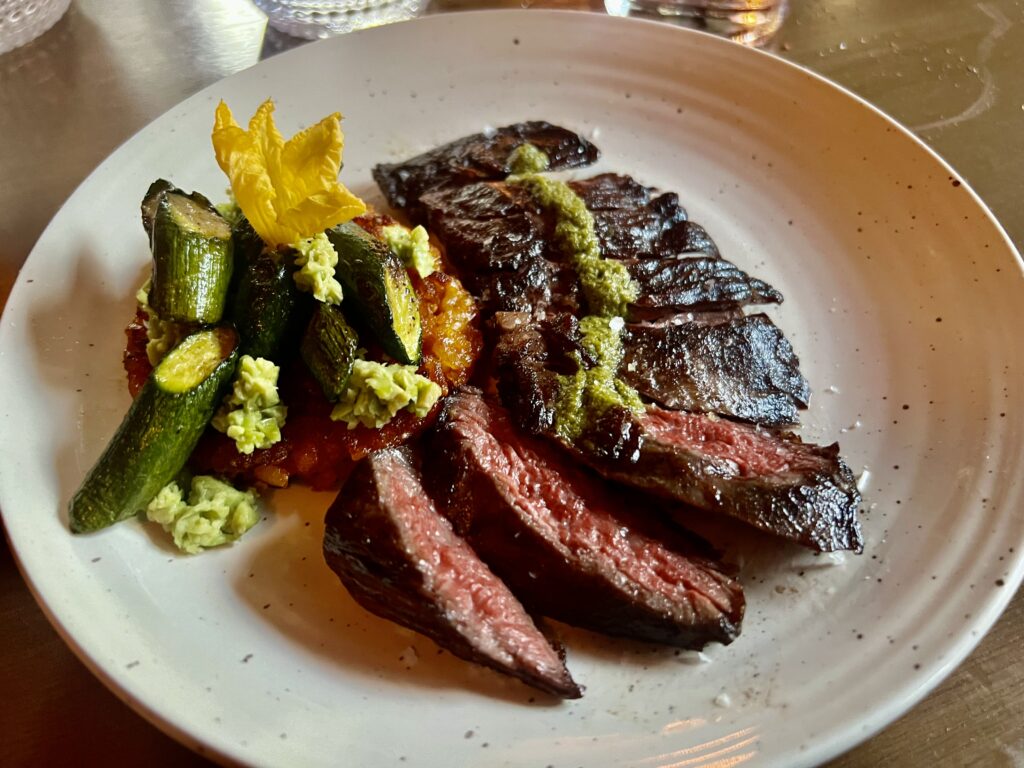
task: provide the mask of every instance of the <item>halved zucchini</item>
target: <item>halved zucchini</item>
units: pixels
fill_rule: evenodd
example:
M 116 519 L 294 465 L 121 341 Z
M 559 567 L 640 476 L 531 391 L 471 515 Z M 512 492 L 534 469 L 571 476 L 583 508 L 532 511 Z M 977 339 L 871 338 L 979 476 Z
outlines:
M 330 229 L 326 233 L 338 254 L 338 263 L 335 274 L 344 289 L 343 306 L 352 310 L 350 317 L 354 316 L 363 321 L 386 353 L 402 364 L 417 365 L 421 358 L 422 326 L 418 299 L 406 270 L 399 259 L 384 242 L 374 237 L 354 223 L 349 222 Z
M 227 315 L 241 336 L 240 353 L 263 358 L 277 360 L 284 340 L 294 331 L 296 338 L 301 331 L 301 321 L 308 316 L 308 309 L 303 304 L 305 297 L 293 280 L 293 266 L 287 256 L 274 251 L 250 251 L 241 265 Z
M 223 314 L 233 267 L 233 243 L 230 225 L 214 210 L 186 195 L 171 191 L 158 194 L 151 238 L 154 267 L 149 302 L 160 319 L 192 323 L 211 324 L 219 322 Z
M 193 191 L 189 195 L 165 179 L 157 179 L 150 186 L 145 195 L 141 204 L 142 222 L 148 237 L 152 238 L 153 224 L 156 213 L 157 205 L 161 197 L 169 191 L 189 198 L 198 204 L 207 208 L 212 211 L 217 210 L 211 201 L 200 193 Z
M 172 480 L 182 469 L 231 383 L 238 357 L 237 336 L 234 330 L 225 327 L 198 331 L 186 337 L 160 361 L 133 402 L 113 438 L 69 504 L 70 528 L 75 533 L 94 531 L 126 518 L 143 509 L 162 487 Z
M 340 308 L 317 301 L 317 307 L 309 323 L 301 345 L 301 355 L 307 366 L 318 381 L 327 399 L 334 403 L 344 393 L 352 371 L 358 347 L 358 337 L 355 331 L 348 325 Z

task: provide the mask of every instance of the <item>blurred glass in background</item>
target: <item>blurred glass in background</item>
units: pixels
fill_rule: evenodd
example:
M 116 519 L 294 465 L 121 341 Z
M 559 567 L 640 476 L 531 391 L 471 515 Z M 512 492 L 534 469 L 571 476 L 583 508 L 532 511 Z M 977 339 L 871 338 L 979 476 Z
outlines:
M 788 11 L 788 0 L 254 0 L 256 6 L 266 13 L 271 29 L 301 38 L 319 38 L 416 17 L 423 14 L 496 8 L 550 8 L 566 10 L 604 11 L 612 16 L 628 16 L 658 20 L 702 30 L 751 46 L 766 46 L 779 30 Z
M 268 24 L 276 30 L 300 38 L 317 39 L 356 30 L 414 18 L 422 14 L 429 0 L 254 0 L 256 6 L 268 15 Z
M 0 0 L 0 55 L 33 40 L 51 28 L 67 10 L 71 0 Z
M 731 39 L 742 44 L 758 47 L 767 45 L 779 30 L 788 11 L 788 0 L 605 0 L 605 8 L 610 15 L 638 17 L 665 21 L 702 30 Z

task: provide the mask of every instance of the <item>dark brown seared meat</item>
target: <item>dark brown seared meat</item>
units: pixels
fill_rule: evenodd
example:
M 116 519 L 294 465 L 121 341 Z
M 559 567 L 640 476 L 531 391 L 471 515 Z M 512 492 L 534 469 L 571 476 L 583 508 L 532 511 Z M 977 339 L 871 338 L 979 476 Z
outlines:
M 595 146 L 575 133 L 543 121 L 533 121 L 502 127 L 492 132 L 475 134 L 458 139 L 400 163 L 376 165 L 372 174 L 391 206 L 404 210 L 416 223 L 425 223 L 419 197 L 425 192 L 451 186 L 461 186 L 478 181 L 503 179 L 512 172 L 509 161 L 514 149 L 525 143 L 531 143 L 548 156 L 550 170 L 563 170 L 591 165 L 599 158 L 599 151 Z
M 695 315 L 689 320 L 680 315 L 675 322 L 657 325 L 626 324 L 622 332 L 623 358 L 617 376 L 645 397 L 670 409 L 712 413 L 766 426 L 782 426 L 796 423 L 798 410 L 806 406 L 810 391 L 798 368 L 799 361 L 781 331 L 764 315 L 743 316 Z M 593 364 L 581 342 L 578 321 L 566 314 L 554 314 L 541 320 L 524 313 L 497 313 L 492 323 L 494 342 L 494 367 L 504 402 L 516 413 L 522 426 L 535 434 L 549 432 L 554 424 L 554 408 L 558 395 L 558 376 L 576 372 L 575 355 L 587 365 Z M 590 441 L 603 455 L 612 456 L 602 447 L 606 434 Z
M 621 259 L 640 259 L 676 257 L 683 254 L 703 253 L 712 258 L 718 257 L 717 247 L 703 227 L 689 220 L 675 193 L 656 194 L 656 190 L 641 185 L 629 176 L 611 173 L 569 183 L 594 217 L 596 233 L 603 257 Z
M 737 637 L 744 607 L 741 587 L 701 554 L 701 546 L 656 523 L 656 514 L 639 518 L 632 510 L 653 504 L 648 499 L 622 499 L 600 480 L 573 466 L 548 443 L 520 435 L 503 409 L 470 389 L 452 396 L 428 446 L 428 478 L 437 485 L 434 496 L 446 499 L 445 512 L 482 558 L 529 608 L 549 617 L 609 634 L 698 649 L 711 640 L 727 643 Z
M 667 312 L 676 311 L 704 312 L 739 307 L 750 304 L 782 303 L 783 296 L 767 283 L 750 276 L 724 259 L 700 256 L 687 258 L 645 259 L 625 261 L 632 278 L 637 284 L 639 296 L 629 307 L 629 320 L 642 320 L 664 317 Z
M 796 423 L 799 408 L 805 408 L 810 394 L 808 384 L 799 371 L 799 362 L 789 342 L 765 314 L 757 314 L 717 323 L 687 322 L 680 318 L 679 323 L 658 326 L 626 325 L 622 336 L 624 353 L 618 376 L 642 395 L 669 409 L 714 413 L 766 426 L 782 426 Z
M 532 260 L 515 270 L 475 274 L 470 288 L 479 299 L 485 316 L 497 312 L 525 312 L 539 317 L 554 313 L 567 313 L 575 315 L 581 312 L 584 300 L 575 271 L 570 265 L 557 263 L 538 258 Z
M 553 241 L 556 220 L 551 211 L 542 211 L 521 186 L 500 181 L 486 181 L 453 186 L 444 186 L 422 192 L 416 214 L 444 244 L 449 258 L 463 271 L 515 269 L 527 260 L 542 257 L 559 263 L 567 258 Z M 603 176 L 623 181 L 626 188 L 623 206 L 592 210 L 602 257 L 616 259 L 669 259 L 702 254 L 709 258 L 718 258 L 717 248 L 700 226 L 688 221 L 674 194 L 668 193 L 655 197 L 638 207 L 634 203 L 633 189 L 640 186 L 628 176 Z M 588 182 L 572 182 L 573 189 Z
M 672 193 L 650 198 L 650 191 L 627 176 L 608 174 L 570 184 L 584 194 L 584 203 L 594 206 L 595 228 L 603 257 L 624 260 L 641 294 L 629 309 L 630 320 L 654 319 L 683 310 L 703 311 L 756 303 L 778 303 L 783 299 L 776 290 L 717 257 L 717 250 L 700 227 L 689 222 Z M 420 205 L 429 230 L 445 245 L 446 254 L 490 311 L 519 311 L 527 303 L 535 314 L 581 307 L 579 287 L 565 254 L 554 240 L 556 220 L 551 212 L 540 209 L 523 187 L 497 180 L 438 188 L 421 194 Z M 621 192 L 617 198 L 622 207 L 614 207 L 616 190 Z
M 563 698 L 579 698 L 581 693 L 559 657 L 509 590 L 472 551 L 467 543 L 455 534 L 425 492 L 408 453 L 398 448 L 375 452 L 357 466 L 327 513 L 324 546 L 325 559 L 358 603 L 371 612 L 426 635 L 456 655 L 519 678 L 530 685 Z
M 508 313 L 495 316 L 496 341 L 493 365 L 500 396 L 522 430 L 552 439 L 609 479 L 702 509 L 738 518 L 761 529 L 825 552 L 838 549 L 863 550 L 857 512 L 861 500 L 851 471 L 839 457 L 837 445 L 824 447 L 803 443 L 793 435 L 779 434 L 709 415 L 670 411 L 650 405 L 645 415 L 639 418 L 624 408 L 610 408 L 570 446 L 555 431 L 560 374 L 571 373 L 567 361 L 574 351 L 587 365 L 586 352 L 578 347 L 578 326 L 572 317 L 537 322 L 524 315 Z
M 706 415 L 667 411 L 651 407 L 640 422 L 642 439 L 638 457 L 635 462 L 609 461 L 582 455 L 583 460 L 610 479 L 711 512 L 728 515 L 770 533 L 786 538 L 818 551 L 863 550 L 863 540 L 858 517 L 860 497 L 853 474 L 839 456 L 838 445 L 820 446 L 804 443 L 792 434 L 781 435 Z
M 423 195 L 421 199 L 428 229 L 445 245 L 446 256 L 464 275 L 516 269 L 535 260 L 555 255 L 554 261 L 562 260 L 557 250 L 548 246 L 554 224 L 546 220 L 523 187 L 496 182 L 485 182 L 437 189 Z
M 628 305 L 627 319 L 633 321 L 656 322 L 683 312 L 692 313 L 725 312 L 740 317 L 744 305 L 782 302 L 782 296 L 771 286 L 748 275 L 724 259 L 699 256 L 690 258 L 634 259 L 623 260 L 638 288 L 638 299 Z M 476 271 L 466 276 L 469 287 L 480 299 L 487 314 L 504 311 L 529 312 L 539 317 L 558 312 L 580 314 L 583 308 L 582 293 L 573 266 L 539 257 L 528 259 L 516 268 L 494 272 Z M 454 231 L 448 241 L 458 243 L 461 234 Z M 463 232 L 472 232 L 478 222 L 471 222 Z
M 590 354 L 581 344 L 578 320 L 570 315 L 559 315 L 537 322 L 526 313 L 498 313 L 492 321 L 494 351 L 492 365 L 502 403 L 511 410 L 518 426 L 533 435 L 555 436 L 555 418 L 561 383 L 559 377 L 577 372 L 577 358 L 589 367 L 595 363 Z M 623 408 L 610 408 L 576 440 L 579 451 L 611 460 L 627 459 L 636 455 L 639 448 L 639 430 L 631 413 Z

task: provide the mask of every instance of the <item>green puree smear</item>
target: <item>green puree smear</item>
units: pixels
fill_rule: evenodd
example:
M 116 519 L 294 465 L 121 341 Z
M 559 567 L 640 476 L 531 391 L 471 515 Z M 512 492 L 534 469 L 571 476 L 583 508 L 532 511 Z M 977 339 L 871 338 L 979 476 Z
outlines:
M 549 158 L 544 152 L 534 145 L 529 143 L 524 143 L 515 148 L 509 157 L 508 163 L 512 174 L 520 174 L 539 173 L 549 169 Z
M 525 186 L 537 204 L 556 214 L 555 242 L 570 258 L 580 280 L 590 312 L 603 317 L 625 316 L 628 304 L 638 298 L 638 289 L 624 264 L 615 260 L 604 259 L 601 255 L 593 218 L 581 199 L 567 183 L 533 173 L 509 177 L 509 182 Z
M 587 369 L 577 357 L 578 368 L 575 374 L 559 376 L 559 391 L 556 409 L 556 431 L 562 438 L 574 442 L 594 419 L 614 407 L 624 408 L 638 415 L 643 413 L 644 406 L 637 391 L 616 376 L 623 354 L 621 331 L 623 324 L 622 317 L 607 318 L 591 315 L 579 320 L 583 347 L 597 359 L 597 365 Z
M 525 186 L 536 203 L 556 216 L 555 243 L 571 261 L 579 277 L 590 313 L 579 321 L 583 347 L 596 359 L 596 365 L 588 369 L 578 357 L 576 374 L 559 376 L 559 390 L 556 408 L 556 431 L 564 439 L 573 442 L 601 415 L 612 408 L 624 408 L 635 414 L 642 414 L 644 406 L 637 391 L 617 377 L 623 354 L 621 333 L 629 304 L 638 297 L 638 288 L 622 262 L 603 258 L 601 254 L 593 216 L 580 198 L 567 183 L 542 176 L 534 170 L 509 177 L 508 182 Z M 538 153 L 544 160 L 542 169 L 547 167 L 547 156 L 531 145 L 521 145 L 514 154 L 522 150 L 522 157 L 513 157 L 513 169 L 539 163 L 533 153 Z

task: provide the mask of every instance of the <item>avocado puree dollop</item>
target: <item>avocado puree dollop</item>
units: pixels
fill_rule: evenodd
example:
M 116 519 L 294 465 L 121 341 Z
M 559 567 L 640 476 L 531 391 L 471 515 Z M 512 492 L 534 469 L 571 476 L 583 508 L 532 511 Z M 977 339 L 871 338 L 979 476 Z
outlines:
M 250 454 L 257 448 L 265 448 L 281 441 L 281 427 L 286 423 L 287 407 L 281 403 L 277 387 L 280 368 L 270 360 L 243 355 L 239 361 L 232 389 L 211 421 L 213 427 L 234 440 L 239 453 Z
M 251 491 L 239 491 L 232 486 L 211 476 L 200 475 L 192 478 L 187 501 L 183 491 L 175 481 L 165 486 L 147 506 L 146 513 L 149 520 L 161 524 L 165 531 L 171 533 L 176 547 L 189 554 L 195 554 L 205 549 L 234 541 L 258 522 L 259 516 L 256 506 L 256 495 Z

